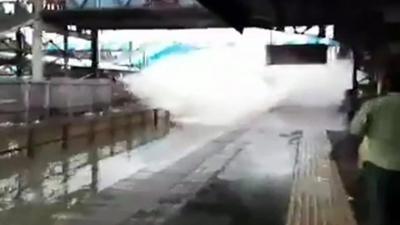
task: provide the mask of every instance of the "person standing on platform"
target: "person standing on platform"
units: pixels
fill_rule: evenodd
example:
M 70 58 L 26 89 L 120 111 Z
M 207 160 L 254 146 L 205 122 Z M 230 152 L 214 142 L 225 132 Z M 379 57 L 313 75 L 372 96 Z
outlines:
M 400 159 L 400 73 L 388 74 L 388 83 L 389 93 L 385 96 L 376 98 L 366 102 L 361 108 L 355 116 L 351 124 L 350 133 L 364 139 L 364 149 L 362 155 L 363 164 L 362 173 L 367 204 L 367 215 L 368 225 L 400 225 Z

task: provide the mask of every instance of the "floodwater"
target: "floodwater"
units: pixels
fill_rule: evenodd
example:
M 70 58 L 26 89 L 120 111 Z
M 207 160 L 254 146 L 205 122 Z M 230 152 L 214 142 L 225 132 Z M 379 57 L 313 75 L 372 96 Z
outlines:
M 165 132 L 165 128 L 155 131 L 150 128 L 132 128 L 132 130 L 120 130 L 113 134 L 109 132 L 97 133 L 93 141 L 86 137 L 69 140 L 67 149 L 63 149 L 60 141 L 36 147 L 34 158 L 30 159 L 24 156 L 17 156 L 5 157 L 0 160 L 0 224 L 15 225 L 32 224 L 52 224 L 53 217 L 59 213 L 70 208 L 115 182 L 126 174 L 137 170 L 138 165 L 131 163 L 136 147 L 159 137 Z M 117 169 L 124 172 L 113 176 L 113 172 Z
M 69 141 L 67 149 L 63 149 L 61 141 L 36 147 L 34 158 L 30 159 L 24 156 L 14 156 L 0 158 L 0 225 L 53 225 L 63 218 L 74 214 L 83 213 L 87 210 L 82 203 L 90 198 L 95 197 L 97 193 L 111 186 L 117 182 L 144 170 L 150 175 L 164 169 L 192 152 L 213 138 L 223 133 L 225 127 L 211 127 L 195 125 L 175 128 L 171 130 L 164 126 L 159 126 L 156 131 L 153 126 L 134 127 L 130 130 L 122 129 L 113 134 L 107 131 L 96 134 L 92 141 L 87 137 L 76 138 Z

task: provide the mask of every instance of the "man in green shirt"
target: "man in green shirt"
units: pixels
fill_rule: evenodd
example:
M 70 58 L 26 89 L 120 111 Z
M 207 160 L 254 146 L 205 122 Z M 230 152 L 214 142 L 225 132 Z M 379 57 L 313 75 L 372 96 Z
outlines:
M 386 96 L 377 98 L 369 101 L 364 104 L 354 118 L 351 124 L 351 133 L 364 138 L 364 149 L 362 154 L 363 162 L 362 176 L 365 182 L 365 188 L 368 205 L 368 210 L 367 212 L 369 225 L 395 225 L 400 224 L 400 74 L 394 74 L 389 77 L 389 88 L 390 92 Z

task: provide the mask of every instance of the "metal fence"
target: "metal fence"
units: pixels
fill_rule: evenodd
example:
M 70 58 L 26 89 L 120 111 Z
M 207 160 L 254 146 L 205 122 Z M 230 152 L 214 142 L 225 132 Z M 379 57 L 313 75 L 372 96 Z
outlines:
M 29 122 L 40 120 L 53 115 L 72 115 L 78 113 L 106 110 L 112 106 L 114 101 L 128 101 L 130 97 L 123 88 L 108 80 L 82 80 L 60 79 L 54 79 L 54 80 L 42 82 L 10 81 L 6 82 L 2 81 L 0 84 L 0 122 L 10 122 L 14 123 Z

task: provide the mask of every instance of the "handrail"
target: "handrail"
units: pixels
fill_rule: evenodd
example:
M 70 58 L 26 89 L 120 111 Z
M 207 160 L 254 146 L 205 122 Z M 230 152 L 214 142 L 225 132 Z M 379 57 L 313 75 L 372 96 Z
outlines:
M 55 48 L 56 46 L 56 49 L 64 54 L 66 54 L 68 57 L 68 51 L 65 50 L 60 47 L 56 44 L 55 44 L 53 40 L 49 39 L 51 40 L 49 40 L 46 42 L 54 46 Z M 72 55 L 74 56 L 74 59 L 76 59 L 82 62 L 84 60 L 83 57 L 77 57 L 76 55 Z
M 150 8 L 157 7 L 158 3 L 165 4 L 167 8 L 174 7 L 172 8 L 179 7 L 186 7 L 187 4 L 182 5 L 180 1 L 176 0 L 172 2 L 169 2 L 161 0 L 147 0 L 143 2 L 145 3 L 139 2 L 141 3 L 135 3 L 136 0 L 84 0 L 80 1 L 74 0 L 43 0 L 44 4 L 44 10 L 57 11 L 67 9 L 75 9 L 98 8 L 106 8 L 110 7 L 115 8 L 124 8 L 128 7 L 133 8 Z M 196 0 L 192 0 L 191 7 L 199 5 Z
M 78 80 L 84 80 L 88 78 L 93 75 L 94 75 L 94 73 L 90 73 L 86 75 L 79 78 Z

